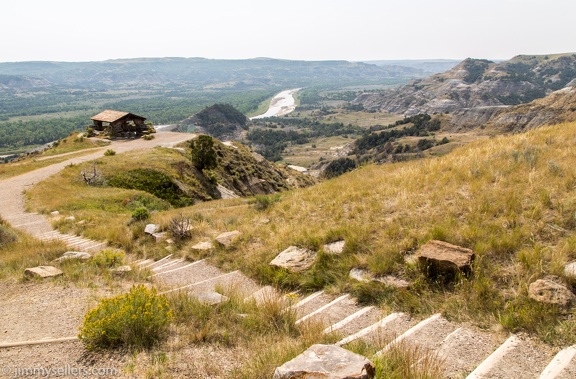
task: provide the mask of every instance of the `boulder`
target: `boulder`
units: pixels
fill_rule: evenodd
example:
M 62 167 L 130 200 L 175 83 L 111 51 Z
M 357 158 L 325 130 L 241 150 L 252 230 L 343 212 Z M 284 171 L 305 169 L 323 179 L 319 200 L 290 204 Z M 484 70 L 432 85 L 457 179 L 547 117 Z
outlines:
M 54 211 L 50 212 L 50 215 L 53 216 L 59 216 L 60 214 L 60 212 L 58 211 Z
M 147 234 L 152 235 L 158 232 L 160 228 L 160 226 L 156 224 L 146 224 L 144 232 Z
M 313 251 L 307 249 L 299 248 L 295 246 L 290 246 L 290 247 L 278 254 L 270 263 L 271 266 L 275 266 L 288 269 L 293 272 L 298 272 L 303 271 L 311 267 L 314 263 L 317 253 Z
M 39 267 L 25 268 L 24 275 L 31 277 L 47 278 L 52 277 L 63 275 L 63 271 L 55 267 L 51 266 L 37 266 Z
M 416 255 L 421 266 L 425 268 L 430 276 L 443 276 L 447 278 L 452 278 L 458 273 L 471 274 L 471 266 L 475 256 L 474 252 L 469 249 L 454 245 L 442 241 L 432 240 L 421 247 Z
M 228 300 L 228 297 L 225 296 L 219 293 L 215 292 L 211 291 L 213 292 L 204 292 L 196 294 L 197 299 L 201 302 L 209 305 L 213 305 L 218 304 L 224 302 Z
M 257 306 L 278 301 L 283 301 L 279 293 L 274 287 L 270 286 L 265 286 L 260 289 L 244 299 L 244 303 L 249 303 L 253 301 L 255 302 Z
M 86 252 L 80 252 L 70 251 L 65 253 L 60 257 L 54 260 L 57 262 L 61 262 L 67 260 L 74 259 L 83 260 L 87 260 L 91 258 L 91 254 L 90 254 Z
M 568 263 L 564 268 L 564 274 L 567 278 L 576 279 L 576 262 L 570 262 L 572 263 Z
M 165 232 L 162 232 L 158 233 L 153 233 L 152 235 L 157 243 L 161 242 L 168 239 L 168 234 Z
M 341 254 L 343 251 L 345 243 L 345 241 L 341 240 L 342 241 L 338 241 L 327 244 L 324 245 L 324 251 L 330 254 Z
M 224 247 L 228 247 L 233 244 L 236 240 L 241 234 L 239 231 L 234 231 L 230 232 L 226 232 L 221 234 L 215 238 L 216 242 L 222 246 Z
M 198 243 L 191 247 L 192 250 L 201 251 L 208 251 L 213 249 L 214 247 L 212 243 L 213 242 L 205 241 L 207 242 L 202 242 Z
M 325 345 L 317 344 L 312 346 L 295 358 L 276 368 L 272 379 L 307 378 L 330 379 L 369 379 L 374 378 L 375 372 L 375 367 L 373 363 L 365 357 L 334 345 Z
M 120 276 L 130 272 L 132 271 L 132 267 L 128 265 L 124 265 L 114 268 L 113 267 L 110 271 L 112 274 Z
M 558 305 L 562 307 L 568 307 L 576 300 L 576 296 L 564 285 L 560 283 L 560 278 L 553 276 L 549 276 L 545 278 L 537 280 L 530 284 L 528 292 L 530 298 L 542 303 Z

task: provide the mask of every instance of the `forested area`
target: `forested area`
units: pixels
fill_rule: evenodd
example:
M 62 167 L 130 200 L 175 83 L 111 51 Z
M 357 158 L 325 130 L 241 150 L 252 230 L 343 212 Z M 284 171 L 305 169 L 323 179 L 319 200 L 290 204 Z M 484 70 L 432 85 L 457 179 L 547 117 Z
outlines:
M 180 91 L 167 94 L 189 97 L 174 97 L 156 93 L 153 97 L 144 98 L 140 95 L 134 98 L 126 98 L 116 95 L 116 99 L 108 95 L 108 101 L 102 102 L 103 94 L 95 95 L 79 91 L 75 97 L 67 93 L 42 94 L 26 98 L 2 97 L 0 112 L 0 149 L 17 151 L 29 146 L 43 144 L 63 138 L 73 131 L 83 131 L 91 122 L 90 118 L 104 109 L 112 109 L 130 112 L 145 117 L 155 125 L 178 123 L 195 113 L 216 102 L 225 102 L 231 104 L 242 113 L 247 113 L 256 109 L 261 102 L 274 95 L 278 89 L 243 92 L 231 91 L 200 91 L 186 95 Z M 44 114 L 53 114 L 50 118 L 19 120 L 22 116 L 44 115 Z M 66 117 L 63 112 L 78 111 L 78 116 Z M 85 100 L 79 101 L 83 96 L 87 96 Z M 62 112 L 64 116 L 53 115 Z M 85 105 L 93 101 L 95 105 Z

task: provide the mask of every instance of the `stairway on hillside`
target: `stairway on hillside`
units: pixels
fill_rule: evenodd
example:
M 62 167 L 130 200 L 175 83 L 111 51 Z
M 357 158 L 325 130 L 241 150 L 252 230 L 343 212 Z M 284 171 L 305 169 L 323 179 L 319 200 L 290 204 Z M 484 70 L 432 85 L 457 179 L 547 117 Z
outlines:
M 325 324 L 324 333 L 333 334 L 338 338 L 336 345 L 346 348 L 349 344 L 359 341 L 380 346 L 381 350 L 376 354 L 383 354 L 399 343 L 412 345 L 437 356 L 444 364 L 446 378 L 517 378 L 566 379 L 576 377 L 576 346 L 561 350 L 552 348 L 538 341 L 523 335 L 504 336 L 479 329 L 470 325 L 453 323 L 438 314 L 422 320 L 401 312 L 385 314 L 378 308 L 371 306 L 362 306 L 349 294 L 334 295 L 319 291 L 303 298 L 290 306 L 297 314 L 297 324 L 318 319 Z M 223 288 L 234 289 L 246 297 L 265 289 L 238 271 L 226 273 L 202 260 L 193 262 L 169 256 L 157 261 L 141 260 L 137 265 L 151 270 L 153 279 L 164 292 L 184 291 L 206 302 L 216 303 L 225 299 L 217 292 Z

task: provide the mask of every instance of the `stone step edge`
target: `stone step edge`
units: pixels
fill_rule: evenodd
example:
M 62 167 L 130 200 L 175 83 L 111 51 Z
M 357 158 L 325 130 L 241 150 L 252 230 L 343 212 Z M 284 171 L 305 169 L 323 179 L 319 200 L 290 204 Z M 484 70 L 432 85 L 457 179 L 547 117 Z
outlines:
M 394 345 L 401 342 L 413 334 L 427 326 L 429 324 L 441 318 L 441 314 L 438 313 L 420 322 L 409 329 L 389 343 L 382 349 L 375 354 L 375 356 L 379 356 L 385 353 L 391 349 Z
M 576 356 L 576 345 L 573 345 L 558 352 L 546 367 L 540 375 L 539 379 L 553 379 L 560 375 L 564 370 L 570 363 L 572 359 Z
M 294 309 L 296 309 L 306 304 L 311 301 L 320 296 L 325 292 L 323 291 L 319 291 L 310 295 L 296 303 L 290 306 L 289 307 L 289 308 Z
M 465 378 L 468 379 L 477 379 L 481 378 L 491 371 L 503 358 L 506 355 L 517 346 L 520 342 L 519 338 L 515 335 L 511 335 L 506 341 L 491 354 Z
M 390 314 L 384 318 L 373 324 L 353 334 L 346 337 L 335 344 L 337 346 L 342 346 L 355 340 L 365 336 L 373 332 L 379 328 L 383 327 L 401 317 L 404 313 L 399 312 L 395 312 Z
M 375 308 L 374 306 L 367 306 L 348 316 L 342 320 L 324 329 L 323 334 L 327 334 L 340 329 L 347 325 L 347 324 L 360 317 L 371 310 Z
M 241 272 L 237 270 L 231 272 L 227 273 L 211 278 L 198 282 L 189 284 L 184 286 L 172 289 L 159 293 L 159 295 L 163 295 L 169 293 L 189 288 L 207 283 L 211 281 L 215 281 L 219 279 L 221 279 L 225 277 L 235 275 Z
M 295 322 L 295 325 L 297 325 L 304 321 L 309 319 L 314 316 L 335 305 L 344 300 L 350 298 L 350 294 L 346 294 L 342 296 L 341 296 L 327 304 L 308 314 L 302 317 Z
M 170 256 L 171 258 L 173 254 L 170 254 L 166 256 L 157 261 L 152 261 L 154 262 L 145 265 L 144 267 L 147 268 L 153 268 L 151 267 L 160 264 L 164 264 L 166 260 L 170 259 Z
M 152 270 L 153 271 L 158 271 L 162 269 L 169 268 L 167 267 L 173 266 L 185 261 L 185 258 L 178 258 L 176 259 L 170 260 L 159 266 L 154 267 Z
M 178 267 L 173 269 L 157 273 L 150 275 L 149 278 L 155 277 L 160 275 L 164 275 L 165 274 L 170 273 L 181 270 L 187 268 L 188 268 L 197 264 L 206 261 L 203 259 L 198 261 L 192 262 L 183 266 Z

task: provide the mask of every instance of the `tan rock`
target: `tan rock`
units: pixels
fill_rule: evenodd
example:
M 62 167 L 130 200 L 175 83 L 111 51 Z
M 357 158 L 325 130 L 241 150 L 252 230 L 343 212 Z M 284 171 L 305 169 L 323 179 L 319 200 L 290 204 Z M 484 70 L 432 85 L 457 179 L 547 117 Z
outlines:
M 33 277 L 45 278 L 54 277 L 58 276 L 63 275 L 63 271 L 55 267 L 51 266 L 37 266 L 39 267 L 27 268 L 25 269 L 24 273 L 26 276 Z
M 341 254 L 343 251 L 345 243 L 345 241 L 341 240 L 342 241 L 338 241 L 327 244 L 324 245 L 324 251 L 330 254 Z
M 278 267 L 285 268 L 293 272 L 298 272 L 303 271 L 311 267 L 314 263 L 317 253 L 313 251 L 307 249 L 299 248 L 295 246 L 290 246 L 290 247 L 278 254 L 270 263 L 270 265 Z
M 475 256 L 474 252 L 469 249 L 447 243 L 442 241 L 432 240 L 421 247 L 417 253 L 418 261 L 427 271 L 430 276 L 436 276 L 441 275 L 447 277 L 452 277 L 458 273 L 470 274 L 471 270 L 471 266 Z
M 90 254 L 86 252 L 81 252 L 69 251 L 65 253 L 60 257 L 54 260 L 57 262 L 59 262 L 72 259 L 85 260 L 87 260 L 91 258 L 91 254 Z
M 212 243 L 213 242 L 205 241 L 207 242 L 202 242 L 198 243 L 191 247 L 192 250 L 203 251 L 205 251 L 212 250 L 214 247 Z
M 375 372 L 375 367 L 373 363 L 365 357 L 361 355 L 353 353 L 343 348 L 333 345 L 325 345 L 317 344 L 312 346 L 295 358 L 276 368 L 272 379 L 316 378 L 321 379 L 369 379 L 374 378 Z
M 562 307 L 568 307 L 576 300 L 576 296 L 564 285 L 560 283 L 560 278 L 552 276 L 550 276 L 543 279 L 539 279 L 529 285 L 529 297 L 539 302 L 558 305 Z
M 226 232 L 221 234 L 215 238 L 216 242 L 222 246 L 224 247 L 228 247 L 232 245 L 238 238 L 241 234 L 239 231 L 234 231 L 230 232 Z

